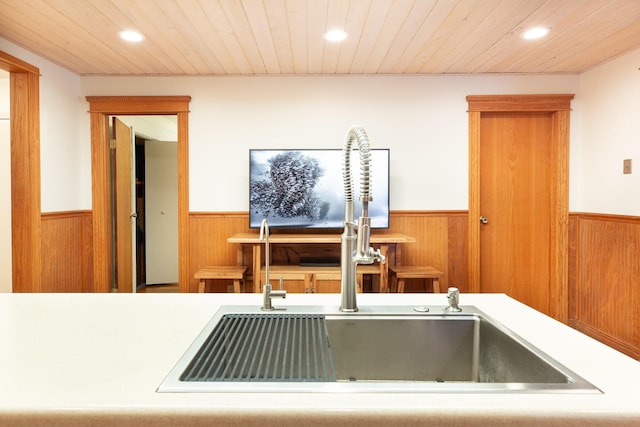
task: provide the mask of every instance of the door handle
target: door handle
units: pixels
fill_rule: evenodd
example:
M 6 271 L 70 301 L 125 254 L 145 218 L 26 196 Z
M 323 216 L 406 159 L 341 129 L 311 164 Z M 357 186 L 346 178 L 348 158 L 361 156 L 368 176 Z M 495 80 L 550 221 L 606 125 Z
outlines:
M 135 212 L 131 214 L 130 213 L 130 218 L 137 218 L 137 213 Z
M 488 223 L 488 219 L 486 217 L 482 216 L 480 216 L 480 221 L 482 224 L 486 224 Z

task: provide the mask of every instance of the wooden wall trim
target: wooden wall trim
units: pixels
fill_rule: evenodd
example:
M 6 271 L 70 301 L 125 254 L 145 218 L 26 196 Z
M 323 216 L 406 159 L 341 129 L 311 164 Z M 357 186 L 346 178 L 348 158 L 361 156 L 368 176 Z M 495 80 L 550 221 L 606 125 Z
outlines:
M 470 111 L 468 114 L 469 125 L 468 123 L 469 141 L 469 218 L 468 231 L 469 235 L 468 248 L 469 252 L 468 257 L 469 266 L 468 267 L 469 276 L 468 281 L 470 293 L 480 293 L 480 223 L 479 219 L 481 210 L 480 201 L 480 145 L 481 113 L 478 111 Z
M 41 249 L 41 221 L 40 217 L 41 205 L 40 142 L 39 69 L 4 52 L 0 52 L 0 68 L 10 72 L 10 114 L 11 120 L 10 131 L 11 173 L 12 281 L 13 292 L 37 292 L 41 290 L 42 280 Z
M 189 112 L 188 106 L 191 99 L 191 96 L 87 96 L 86 98 L 90 105 L 90 112 L 99 113 L 123 115 L 168 114 L 176 114 L 180 112 Z
M 190 96 L 87 96 L 90 107 L 92 157 L 92 183 L 94 250 L 93 267 L 95 292 L 108 292 L 111 288 L 111 228 L 109 202 L 109 179 L 110 173 L 108 165 L 109 153 L 108 116 L 113 115 L 136 115 L 177 114 L 178 140 L 178 215 L 179 286 L 181 290 L 189 289 L 189 239 L 188 156 L 188 117 Z
M 92 216 L 92 210 L 72 210 L 70 211 L 63 211 L 45 212 L 41 213 L 42 219 L 59 219 L 72 217 L 87 216 Z
M 629 356 L 637 360 L 640 360 L 640 349 L 636 346 L 631 345 L 615 336 L 601 331 L 588 324 L 578 320 L 570 320 L 569 325 L 575 329 Z
M 419 217 L 432 216 L 445 216 L 449 217 L 458 216 L 465 217 L 469 214 L 467 210 L 390 210 L 390 216 L 396 216 L 400 215 L 405 216 L 415 216 Z M 189 217 L 196 217 L 200 216 L 209 217 L 237 217 L 248 218 L 248 213 L 245 211 L 193 211 L 189 213 Z
M 565 108 L 560 108 L 552 114 L 552 127 L 551 137 L 555 143 L 555 157 L 558 161 L 552 166 L 554 183 L 554 196 L 551 201 L 553 210 L 555 214 L 555 220 L 550 223 L 551 264 L 554 268 L 555 273 L 550 284 L 550 296 L 555 303 L 550 303 L 550 308 L 554 317 L 564 323 L 568 322 L 568 255 L 569 233 L 568 223 L 569 201 L 569 153 L 570 103 L 574 95 L 559 96 L 566 103 Z
M 189 267 L 190 253 L 189 200 L 189 144 L 188 121 L 189 117 L 188 108 L 190 97 L 183 97 L 180 101 L 182 104 L 181 110 L 177 112 L 178 140 L 178 246 L 179 290 L 186 293 L 190 287 L 190 274 Z
M 620 222 L 624 222 L 635 223 L 640 224 L 640 216 L 623 215 L 613 214 L 592 213 L 584 212 L 570 212 L 569 215 L 571 218 L 582 219 L 588 219 L 601 221 Z
M 32 73 L 39 76 L 40 74 L 39 68 L 25 62 L 5 52 L 0 51 L 0 68 L 4 70 L 9 72 L 24 73 Z
M 112 224 L 110 218 L 110 173 L 108 147 L 109 136 L 108 131 L 108 116 L 103 113 L 90 113 L 92 165 L 92 201 L 93 223 L 93 266 L 94 292 L 107 292 L 111 289 L 112 275 L 111 261 L 112 247 L 111 235 L 112 231 Z
M 194 212 L 189 212 L 189 216 L 193 218 L 202 217 L 214 217 L 229 218 L 236 217 L 247 218 L 247 225 L 248 223 L 248 217 L 249 217 L 247 212 L 239 211 L 196 211 Z
M 541 94 L 539 95 L 471 95 L 466 98 L 469 104 L 468 108 L 468 112 L 532 112 L 545 111 L 550 112 L 563 111 L 567 111 L 571 110 L 570 103 L 574 96 L 573 94 Z
M 568 223 L 568 155 L 570 102 L 574 98 L 574 94 L 542 95 L 471 95 L 466 98 L 468 102 L 469 160 L 469 223 L 468 227 L 469 239 L 468 249 L 469 275 L 469 292 L 480 292 L 480 229 L 479 218 L 481 214 L 480 197 L 480 131 L 482 112 L 551 112 L 553 119 L 552 137 L 556 145 L 557 164 L 552 166 L 556 185 L 555 204 L 556 217 L 553 222 L 551 255 L 555 273 L 551 278 L 550 288 L 553 292 L 554 303 L 550 308 L 552 317 L 566 323 L 568 319 L 567 305 Z
M 449 217 L 458 216 L 468 216 L 468 210 L 391 210 L 390 213 L 391 216 L 397 215 L 408 216 L 417 216 L 421 217 L 430 216 L 445 216 Z

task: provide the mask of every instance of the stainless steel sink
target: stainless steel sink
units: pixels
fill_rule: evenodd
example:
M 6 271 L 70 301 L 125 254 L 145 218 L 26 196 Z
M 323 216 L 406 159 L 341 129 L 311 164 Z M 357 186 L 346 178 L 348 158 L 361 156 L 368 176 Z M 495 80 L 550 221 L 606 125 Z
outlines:
M 358 313 L 343 314 L 333 307 L 288 307 L 282 311 L 263 313 L 258 307 L 226 306 L 219 310 L 160 386 L 158 392 L 436 392 L 449 393 L 516 392 L 535 393 L 546 392 L 599 393 L 598 389 L 579 376 L 474 307 L 465 305 L 461 313 L 445 313 L 442 307 L 362 307 Z

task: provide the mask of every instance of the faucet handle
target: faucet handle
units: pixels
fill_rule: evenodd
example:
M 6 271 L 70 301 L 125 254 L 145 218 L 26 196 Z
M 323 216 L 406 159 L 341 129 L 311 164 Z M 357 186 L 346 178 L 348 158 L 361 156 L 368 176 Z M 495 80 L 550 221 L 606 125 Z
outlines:
M 378 261 L 383 264 L 386 262 L 386 257 L 381 253 L 380 249 L 374 250 L 371 248 L 370 247 L 371 252 L 371 256 Z
M 373 250 L 370 247 L 370 225 L 371 219 L 368 217 L 360 217 L 358 221 L 358 228 L 357 226 L 358 233 L 356 239 L 356 253 L 358 258 L 364 258 L 372 255 L 369 253 Z
M 264 285 L 263 300 L 263 305 L 261 308 L 262 311 L 271 311 L 277 308 L 273 307 L 271 299 L 274 298 L 282 298 L 282 299 L 286 298 L 287 291 L 282 289 L 280 290 L 272 290 L 272 284 L 268 283 Z

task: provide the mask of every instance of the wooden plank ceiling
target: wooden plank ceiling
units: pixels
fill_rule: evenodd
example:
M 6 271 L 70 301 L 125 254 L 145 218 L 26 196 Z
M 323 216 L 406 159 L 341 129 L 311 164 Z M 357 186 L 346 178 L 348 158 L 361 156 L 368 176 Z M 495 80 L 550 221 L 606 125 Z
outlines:
M 349 74 L 453 74 L 492 73 L 580 73 L 620 55 L 640 47 L 640 0 L 0 0 L 0 36 L 80 75 L 264 75 Z M 551 34 L 542 40 L 528 41 L 520 37 L 524 30 L 536 24 L 551 28 Z M 138 44 L 126 44 L 116 34 L 123 29 L 135 29 L 144 34 L 145 40 Z M 324 31 L 342 27 L 349 35 L 343 43 L 328 43 L 322 37 Z

